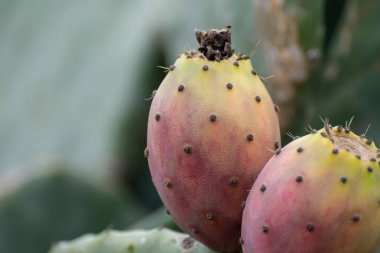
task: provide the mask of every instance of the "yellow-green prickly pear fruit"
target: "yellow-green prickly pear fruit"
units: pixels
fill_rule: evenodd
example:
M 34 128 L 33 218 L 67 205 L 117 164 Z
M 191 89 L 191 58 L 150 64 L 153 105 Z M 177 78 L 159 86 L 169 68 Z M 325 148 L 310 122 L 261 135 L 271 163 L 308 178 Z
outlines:
M 184 52 L 169 69 L 168 73 L 155 94 L 152 103 L 149 116 L 146 154 L 154 184 L 164 204 L 176 223 L 185 231 L 211 248 L 222 252 L 235 252 L 240 250 L 239 240 L 241 228 L 242 206 L 256 177 L 273 154 L 270 150 L 278 149 L 280 145 L 279 123 L 277 115 L 278 107 L 274 105 L 271 98 L 262 82 L 252 66 L 249 57 L 242 54 L 235 54 L 231 47 L 230 26 L 223 29 L 214 29 L 209 32 L 197 31 L 196 36 L 200 45 L 199 51 Z
M 374 253 L 380 244 L 380 154 L 374 143 L 370 139 L 357 136 L 347 127 L 332 127 L 327 123 L 324 128 L 318 131 L 312 130 L 310 134 L 292 141 L 273 157 L 266 165 L 260 174 L 249 194 L 243 216 L 242 227 L 243 249 L 244 253 L 260 252 L 275 253 Z

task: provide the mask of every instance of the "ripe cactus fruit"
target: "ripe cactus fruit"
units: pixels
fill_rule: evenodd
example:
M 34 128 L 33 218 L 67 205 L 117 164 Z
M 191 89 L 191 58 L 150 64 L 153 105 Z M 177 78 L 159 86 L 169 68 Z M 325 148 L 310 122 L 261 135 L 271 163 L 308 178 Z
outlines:
M 380 173 L 379 151 L 371 140 L 360 137 L 351 132 L 348 127 L 332 127 L 327 123 L 324 128 L 318 131 L 312 130 L 310 134 L 295 140 L 283 148 L 281 153 L 272 158 L 265 166 L 255 183 L 250 192 L 243 215 L 242 227 L 243 251 L 247 253 L 257 252 L 274 253 L 374 253 L 380 242 Z
M 280 147 L 279 125 L 275 106 L 262 82 L 252 67 L 248 56 L 234 54 L 231 48 L 230 27 L 205 33 L 197 30 L 196 35 L 200 45 L 199 51 L 191 51 L 181 54 L 169 71 L 154 96 L 149 114 L 147 145 L 148 160 L 153 182 L 164 204 L 176 223 L 185 231 L 211 248 L 219 251 L 234 252 L 241 249 L 239 242 L 241 228 L 242 204 L 246 198 L 255 178 L 273 154 L 270 150 Z

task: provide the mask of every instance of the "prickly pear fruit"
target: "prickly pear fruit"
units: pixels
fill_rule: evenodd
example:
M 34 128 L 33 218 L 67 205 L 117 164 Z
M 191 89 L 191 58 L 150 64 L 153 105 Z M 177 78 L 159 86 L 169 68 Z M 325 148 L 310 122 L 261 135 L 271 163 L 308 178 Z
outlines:
M 148 160 L 153 182 L 164 204 L 176 223 L 185 231 L 211 248 L 219 251 L 232 252 L 240 250 L 239 240 L 241 228 L 242 204 L 246 198 L 256 176 L 273 154 L 269 151 L 280 147 L 279 125 L 277 115 L 278 107 L 274 105 L 265 87 L 254 70 L 248 57 L 241 54 L 234 54 L 231 48 L 230 27 L 209 32 L 195 32 L 200 45 L 199 51 L 184 52 L 169 69 L 168 73 L 155 94 L 151 105 L 149 117 L 146 155 Z
M 71 241 L 66 241 L 60 242 L 53 246 L 49 252 L 50 253 L 152 253 L 172 253 L 182 252 L 193 253 L 215 253 L 197 241 L 185 234 L 176 232 L 163 228 L 157 228 L 150 230 L 141 230 L 123 231 L 107 230 L 101 233 L 95 235 L 91 234 L 85 235 Z
M 292 141 L 279 152 L 267 163 L 250 191 L 243 215 L 242 228 L 243 250 L 246 253 L 258 252 L 275 253 L 373 253 L 380 242 L 380 154 L 373 142 L 369 139 L 355 135 L 348 127 L 332 127 L 327 123 L 324 128 L 318 131 L 312 130 L 310 134 Z

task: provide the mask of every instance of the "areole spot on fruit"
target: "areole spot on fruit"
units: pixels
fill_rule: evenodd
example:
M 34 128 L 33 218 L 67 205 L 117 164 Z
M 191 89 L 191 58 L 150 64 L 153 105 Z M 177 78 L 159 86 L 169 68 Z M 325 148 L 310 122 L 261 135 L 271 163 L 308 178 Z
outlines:
M 258 103 L 261 102 L 261 97 L 260 96 L 256 96 L 255 99 Z
M 210 114 L 209 118 L 211 122 L 215 122 L 217 120 L 217 116 L 214 114 Z
M 269 231 L 269 226 L 267 225 L 262 225 L 262 227 L 261 228 L 263 233 L 268 233 Z
M 234 178 L 232 179 L 231 179 L 229 183 L 232 187 L 236 187 L 237 183 L 238 185 L 238 180 Z
M 247 141 L 251 142 L 252 140 L 253 142 L 254 138 L 253 134 L 248 134 L 247 137 Z
M 167 188 L 171 188 L 172 187 L 172 183 L 170 179 L 169 178 L 165 178 L 164 183 Z
M 192 147 L 188 145 L 187 144 L 184 148 L 184 152 L 188 154 L 191 154 L 192 152 Z
M 303 180 L 302 176 L 297 176 L 296 178 L 296 182 L 301 183 Z
M 307 224 L 306 229 L 308 229 L 306 230 L 310 232 L 314 231 L 314 225 L 312 224 Z
M 207 213 L 206 216 L 208 221 L 214 221 L 215 219 L 214 215 L 211 213 Z
M 360 216 L 358 215 L 354 215 L 352 219 L 353 222 L 358 223 L 360 220 Z
M 346 183 L 348 179 L 346 179 L 348 178 L 344 176 L 340 178 L 341 182 L 344 184 Z
M 184 84 L 183 86 L 182 84 L 178 86 L 178 91 L 180 92 L 184 91 L 184 87 L 185 89 Z

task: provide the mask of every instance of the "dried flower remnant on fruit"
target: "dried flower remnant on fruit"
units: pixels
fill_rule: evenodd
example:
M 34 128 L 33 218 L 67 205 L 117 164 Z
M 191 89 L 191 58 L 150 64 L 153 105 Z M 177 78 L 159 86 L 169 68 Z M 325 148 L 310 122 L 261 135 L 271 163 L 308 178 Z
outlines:
M 213 61 L 220 61 L 224 59 L 230 58 L 235 51 L 231 48 L 231 26 L 228 26 L 222 29 L 213 29 L 208 32 L 206 31 L 196 30 L 195 33 L 197 40 L 200 46 L 199 45 L 198 51 L 202 53 L 208 60 Z

